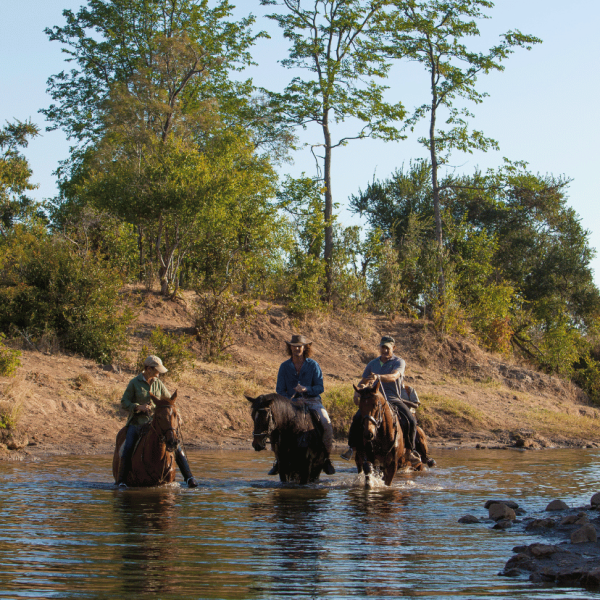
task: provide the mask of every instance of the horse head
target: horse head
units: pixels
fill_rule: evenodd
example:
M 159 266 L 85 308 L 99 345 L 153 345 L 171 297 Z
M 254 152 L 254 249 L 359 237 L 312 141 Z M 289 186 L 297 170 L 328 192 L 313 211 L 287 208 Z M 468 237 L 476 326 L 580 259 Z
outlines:
M 263 395 L 253 398 L 245 394 L 246 399 L 252 404 L 251 415 L 254 424 L 253 439 L 252 446 L 257 451 L 264 450 L 269 437 L 275 427 L 271 406 L 273 401 L 273 395 Z
M 154 417 L 152 423 L 154 428 L 158 434 L 160 439 L 164 442 L 168 451 L 173 451 L 177 448 L 179 441 L 178 437 L 179 421 L 177 409 L 175 403 L 177 396 L 176 390 L 170 398 L 160 399 L 150 393 L 152 399 L 156 406 Z
M 376 380 L 373 384 L 359 388 L 353 384 L 354 389 L 360 395 L 359 410 L 362 418 L 364 439 L 368 441 L 372 441 L 376 438 L 377 431 L 383 422 L 385 399 L 380 390 L 380 381 Z

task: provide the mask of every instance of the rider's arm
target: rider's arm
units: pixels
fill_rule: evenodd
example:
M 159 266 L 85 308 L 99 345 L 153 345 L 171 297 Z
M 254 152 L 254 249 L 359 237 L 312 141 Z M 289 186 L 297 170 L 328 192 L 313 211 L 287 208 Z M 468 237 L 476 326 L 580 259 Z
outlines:
M 403 377 L 404 376 L 405 368 L 406 364 L 404 360 L 398 357 L 393 357 L 393 364 L 394 370 L 389 374 L 379 376 L 381 382 L 387 383 L 391 383 Z
M 278 373 L 276 387 L 276 393 L 285 397 L 291 398 L 291 394 L 287 393 L 287 387 L 285 377 L 284 367 L 285 363 L 280 365 Z
M 135 389 L 133 381 L 130 381 L 125 391 L 121 400 L 121 407 L 125 410 L 130 412 L 134 412 L 136 408 L 141 405 L 139 403 L 135 402 L 136 398 Z
M 311 378 L 311 385 L 305 385 L 306 389 L 305 393 L 309 396 L 320 396 L 324 391 L 323 379 L 323 375 L 320 367 L 316 361 L 312 361 L 311 366 L 314 367 Z

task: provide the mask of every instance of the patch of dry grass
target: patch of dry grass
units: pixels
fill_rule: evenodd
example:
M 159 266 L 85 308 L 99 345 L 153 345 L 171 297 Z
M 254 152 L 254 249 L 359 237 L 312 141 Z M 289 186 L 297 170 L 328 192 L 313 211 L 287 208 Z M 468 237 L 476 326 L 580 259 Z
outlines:
M 16 429 L 19 419 L 22 413 L 24 402 L 31 392 L 31 384 L 28 382 L 23 374 L 18 374 L 15 378 L 8 383 L 3 390 L 0 400 L 0 429 Z
M 418 417 L 419 421 L 426 430 L 428 426 L 434 426 L 441 420 L 448 417 L 461 420 L 471 425 L 486 422 L 486 417 L 484 413 L 466 402 L 457 399 L 430 393 L 424 393 L 420 395 L 421 404 L 419 408 Z
M 600 427 L 599 419 L 595 416 L 568 414 L 566 412 L 556 411 L 540 407 L 533 407 L 524 411 L 524 420 L 535 425 L 535 430 L 543 435 L 551 435 L 556 434 L 574 438 L 585 439 L 598 439 Z

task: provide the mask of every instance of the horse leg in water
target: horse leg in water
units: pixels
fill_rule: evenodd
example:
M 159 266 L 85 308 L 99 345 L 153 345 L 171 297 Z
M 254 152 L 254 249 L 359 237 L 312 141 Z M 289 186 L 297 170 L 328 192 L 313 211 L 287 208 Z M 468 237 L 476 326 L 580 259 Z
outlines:
M 436 466 L 435 460 L 428 455 L 428 447 L 426 437 L 423 430 L 417 425 L 416 432 L 416 450 L 421 457 L 423 463 L 430 467 Z

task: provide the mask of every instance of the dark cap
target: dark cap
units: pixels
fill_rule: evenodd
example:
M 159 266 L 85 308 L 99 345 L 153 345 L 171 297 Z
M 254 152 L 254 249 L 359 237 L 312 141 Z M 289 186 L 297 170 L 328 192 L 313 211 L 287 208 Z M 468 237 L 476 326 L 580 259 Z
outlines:
M 293 335 L 291 341 L 289 342 L 286 341 L 286 344 L 290 346 L 301 346 L 308 345 L 312 344 L 312 342 L 302 335 Z
M 385 336 L 382 336 L 379 346 L 395 346 L 395 342 L 394 338 L 390 336 L 384 335 Z

